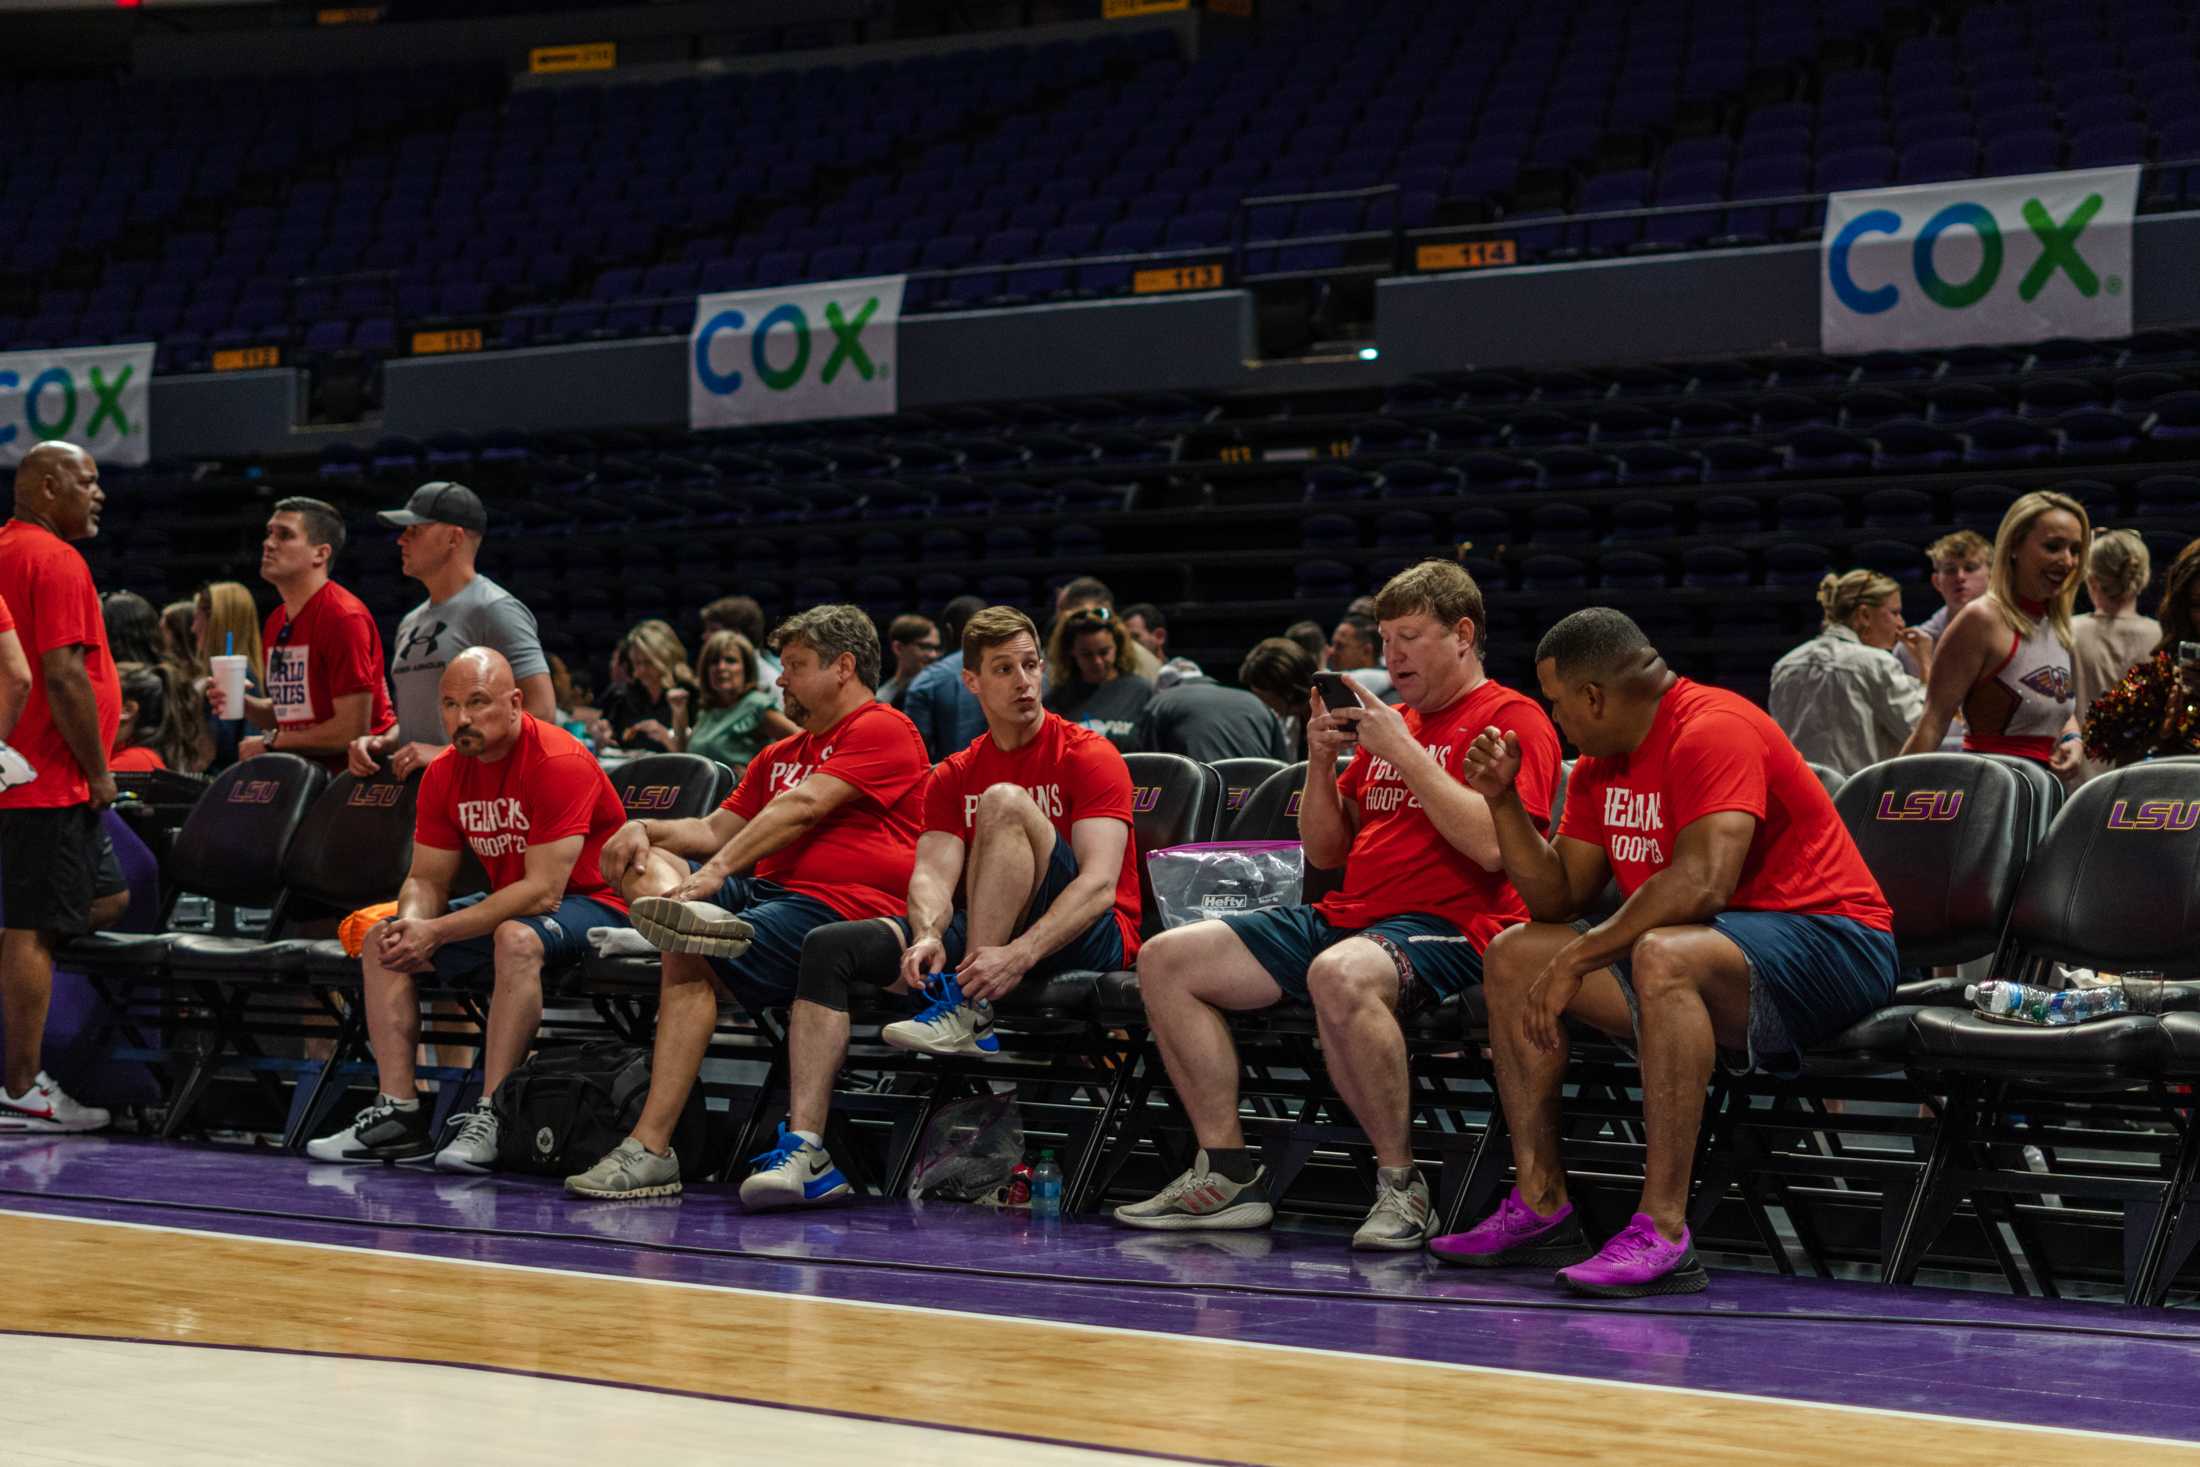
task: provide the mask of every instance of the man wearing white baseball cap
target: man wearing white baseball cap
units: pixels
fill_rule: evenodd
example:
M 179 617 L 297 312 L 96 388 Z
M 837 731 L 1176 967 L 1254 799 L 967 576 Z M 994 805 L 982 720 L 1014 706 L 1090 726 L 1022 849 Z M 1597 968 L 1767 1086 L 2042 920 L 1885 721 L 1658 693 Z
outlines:
M 449 480 L 419 485 L 402 509 L 380 512 L 376 518 L 397 530 L 403 574 L 422 583 L 429 597 L 400 621 L 393 646 L 390 680 L 398 721 L 390 730 L 353 741 L 348 766 L 359 777 L 370 775 L 385 757 L 400 779 L 425 765 L 445 744 L 438 691 L 445 667 L 462 649 L 475 646 L 493 648 L 510 663 L 527 713 L 546 722 L 556 723 L 555 695 L 534 616 L 518 598 L 475 569 L 487 526 L 486 508 L 471 488 Z

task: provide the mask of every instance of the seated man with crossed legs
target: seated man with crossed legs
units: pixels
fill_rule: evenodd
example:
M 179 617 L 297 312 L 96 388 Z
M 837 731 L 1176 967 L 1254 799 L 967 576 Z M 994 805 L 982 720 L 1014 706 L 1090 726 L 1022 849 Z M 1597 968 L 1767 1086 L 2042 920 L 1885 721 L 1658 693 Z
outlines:
M 803 730 L 762 749 L 722 808 L 703 819 L 628 823 L 604 848 L 603 870 L 631 900 L 634 925 L 664 956 L 650 1095 L 632 1134 L 585 1172 L 565 1179 L 568 1191 L 583 1197 L 620 1199 L 675 1195 L 683 1185 L 670 1140 L 715 1031 L 722 992 L 753 1010 L 791 1002 L 804 940 L 814 928 L 838 921 L 884 916 L 901 909 L 910 878 L 929 767 L 921 737 L 907 715 L 874 700 L 882 653 L 876 627 L 860 607 L 827 604 L 792 618 L 777 633 L 786 712 Z
M 822 1142 L 833 1081 L 848 1049 L 850 989 L 860 986 L 902 993 L 925 989 L 935 1001 L 912 1018 L 885 1027 L 881 1036 L 894 1047 L 936 1054 L 993 1054 L 991 1003 L 1025 980 L 1067 970 L 1122 968 L 1137 952 L 1140 904 L 1129 767 L 1110 741 L 1044 710 L 1045 668 L 1036 627 L 1021 611 L 996 605 L 973 616 L 963 629 L 963 679 L 984 710 L 988 731 L 932 771 L 905 915 L 819 927 L 803 944 L 799 995 L 790 1018 L 790 1112 L 774 1147 L 740 1189 L 750 1210 L 822 1202 L 849 1190 Z M 966 893 L 967 911 L 954 909 L 958 880 Z
M 1794 1070 L 1804 1052 L 1891 1000 L 1897 974 L 1891 910 L 1819 781 L 1768 714 L 1743 696 L 1675 676 L 1632 620 L 1612 608 L 1587 608 L 1559 621 L 1537 647 L 1537 675 L 1558 723 L 1579 751 L 1556 840 L 1539 833 L 1516 785 L 1520 750 L 1499 729 L 1485 729 L 1467 753 L 1467 780 L 1492 810 L 1504 869 L 1534 920 L 1503 933 L 1488 949 L 1485 980 L 1491 1049 L 1519 1181 L 1497 1211 L 1467 1232 L 1432 1241 L 1437 1257 L 1478 1266 L 1562 1265 L 1557 1280 L 1579 1294 L 1625 1298 L 1699 1291 L 1708 1285 L 1684 1221 L 1705 1090 L 1721 1050 L 1753 1067 Z M 1568 1059 L 1568 1016 L 1637 1047 L 1649 1154 L 1639 1212 L 1600 1251 L 1592 1249 L 1572 1211 L 1559 1155 L 1559 1102 Z M 1581 919 L 1611 876 L 1626 900 L 1600 924 Z

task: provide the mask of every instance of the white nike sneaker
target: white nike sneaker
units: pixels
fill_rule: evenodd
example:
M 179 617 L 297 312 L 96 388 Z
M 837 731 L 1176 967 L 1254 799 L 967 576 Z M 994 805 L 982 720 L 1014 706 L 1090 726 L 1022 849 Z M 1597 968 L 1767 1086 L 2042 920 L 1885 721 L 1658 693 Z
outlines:
M 993 1010 L 989 1000 L 966 1000 L 955 977 L 943 973 L 926 986 L 934 1001 L 915 1016 L 881 1027 L 881 1039 L 889 1046 L 908 1051 L 938 1055 L 993 1056 L 999 1054 L 999 1041 L 993 1030 Z
M 49 1133 L 82 1133 L 102 1130 L 111 1123 L 108 1110 L 84 1105 L 70 1098 L 49 1075 L 40 1071 L 29 1091 L 20 1096 L 9 1094 L 0 1086 L 0 1134 Z

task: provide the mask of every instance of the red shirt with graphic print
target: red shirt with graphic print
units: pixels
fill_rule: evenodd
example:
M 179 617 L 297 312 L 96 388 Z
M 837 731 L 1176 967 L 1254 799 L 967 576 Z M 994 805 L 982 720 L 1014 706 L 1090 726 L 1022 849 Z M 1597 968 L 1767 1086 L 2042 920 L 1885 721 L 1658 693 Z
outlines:
M 889 705 L 867 701 L 822 735 L 803 732 L 766 746 L 747 767 L 742 780 L 722 807 L 752 820 L 772 801 L 815 773 L 822 773 L 854 787 L 857 796 L 841 805 L 797 841 L 757 862 L 753 875 L 818 900 L 847 920 L 892 915 L 905 911 L 930 762 L 913 721 Z
M 1726 811 L 1744 811 L 1758 822 L 1728 909 L 1839 916 L 1891 932 L 1891 910 L 1819 780 L 1768 713 L 1738 694 L 1680 679 L 1664 695 L 1646 738 L 1632 754 L 1578 760 L 1570 780 L 1560 835 L 1604 848 L 1621 892 L 1628 895 L 1671 862 L 1674 835 L 1703 816 Z
M 601 848 L 628 818 L 619 796 L 593 754 L 566 730 L 524 714 L 522 729 L 510 753 L 493 762 L 465 756 L 448 746 L 426 766 L 417 799 L 416 842 L 448 851 L 469 847 L 480 860 L 495 891 L 524 879 L 528 847 L 583 835 L 583 843 L 562 895 L 585 897 L 624 913 L 628 905 L 601 873 Z
M 301 728 L 326 722 L 333 716 L 335 698 L 368 691 L 372 696 L 367 732 L 380 734 L 396 722 L 384 669 L 385 659 L 379 630 L 370 612 L 356 596 L 330 581 L 312 595 L 293 620 L 280 604 L 267 617 L 263 633 L 267 670 L 267 686 L 279 729 Z M 307 755 L 338 769 L 345 765 L 345 753 Z
M 1395 766 L 1361 748 L 1339 781 L 1339 796 L 1358 805 L 1362 818 L 1347 857 L 1342 886 L 1317 904 L 1317 910 L 1335 926 L 1359 930 L 1385 917 L 1411 912 L 1441 917 L 1467 936 L 1477 954 L 1504 928 L 1527 920 L 1526 907 L 1501 870 L 1487 872 L 1439 832 Z M 1434 756 L 1449 777 L 1462 783 L 1466 751 L 1483 729 L 1493 726 L 1517 735 L 1523 757 L 1517 789 L 1530 816 L 1541 826 L 1547 825 L 1561 747 L 1552 723 L 1532 699 L 1489 679 L 1445 708 L 1426 713 L 1400 708 L 1410 735 Z
M 949 833 L 968 844 L 979 796 L 990 786 L 1005 783 L 1026 790 L 1053 827 L 1058 840 L 1068 845 L 1075 822 L 1088 819 L 1117 820 L 1134 829 L 1121 858 L 1113 912 L 1121 934 L 1126 966 L 1137 956 L 1142 911 L 1130 772 L 1121 753 L 1107 737 L 1048 712 L 1036 737 L 1016 751 L 1003 750 L 987 732 L 940 764 L 932 773 L 925 800 L 925 830 Z

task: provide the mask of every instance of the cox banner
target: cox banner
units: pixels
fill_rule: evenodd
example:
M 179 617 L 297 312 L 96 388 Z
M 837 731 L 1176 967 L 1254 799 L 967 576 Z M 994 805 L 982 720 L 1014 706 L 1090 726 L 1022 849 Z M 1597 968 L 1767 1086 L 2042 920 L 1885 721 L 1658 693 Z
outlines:
M 690 424 L 695 428 L 895 413 L 898 401 L 894 371 L 898 318 L 906 278 L 899 275 L 700 296 L 690 339 Z
M 63 438 L 86 449 L 102 464 L 143 465 L 150 457 L 149 386 L 155 348 L 151 342 L 130 345 L 0 353 L 0 465 L 14 465 L 38 442 Z
M 2103 338 L 2130 335 L 2133 218 L 2140 170 L 2134 166 L 1832 194 L 1828 198 L 1821 253 L 1821 338 L 1824 351 L 1840 353 L 2033 341 L 2056 336 Z

